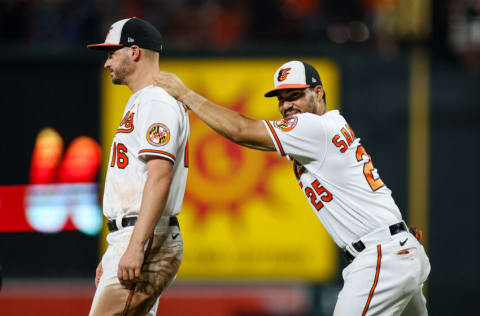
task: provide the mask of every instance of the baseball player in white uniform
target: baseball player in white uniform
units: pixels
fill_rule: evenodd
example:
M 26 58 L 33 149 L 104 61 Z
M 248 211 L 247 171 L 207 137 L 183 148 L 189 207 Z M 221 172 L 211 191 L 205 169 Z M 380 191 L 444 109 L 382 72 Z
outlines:
M 290 61 L 281 66 L 274 74 L 274 88 L 266 93 L 266 97 L 277 96 L 279 109 L 284 118 L 276 121 L 252 120 L 226 108 L 216 105 L 186 87 L 173 73 L 161 72 L 155 83 L 164 88 L 177 99 L 182 101 L 210 127 L 236 143 L 250 148 L 269 151 L 277 151 L 279 155 L 292 161 L 295 176 L 311 207 L 337 245 L 342 248 L 351 263 L 343 270 L 344 286 L 339 294 L 334 314 L 338 316 L 367 315 L 415 315 L 427 315 L 426 302 L 422 292 L 422 286 L 430 271 L 430 264 L 423 247 L 409 231 L 397 206 L 391 196 L 391 192 L 382 181 L 369 156 L 360 141 L 338 110 L 326 112 L 326 98 L 318 72 L 306 62 Z
M 96 280 L 97 289 L 91 306 L 90 315 L 156 315 L 160 295 L 175 278 L 182 258 L 183 244 L 177 216 L 182 206 L 188 170 L 188 150 L 189 122 L 186 108 L 161 88 L 151 85 L 152 79 L 159 73 L 158 60 L 162 45 L 161 35 L 150 23 L 138 18 L 120 20 L 112 25 L 104 43 L 89 45 L 88 48 L 106 50 L 109 55 L 104 65 L 110 72 L 113 84 L 126 84 L 133 92 L 125 108 L 123 116 L 112 142 L 104 191 L 103 208 L 110 232 L 107 236 L 108 247 L 97 269 Z

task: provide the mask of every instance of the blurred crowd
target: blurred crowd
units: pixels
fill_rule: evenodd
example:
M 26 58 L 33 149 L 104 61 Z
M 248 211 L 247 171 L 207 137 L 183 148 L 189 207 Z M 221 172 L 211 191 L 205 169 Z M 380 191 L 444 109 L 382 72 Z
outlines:
M 109 26 L 121 18 L 136 16 L 146 19 L 159 28 L 165 36 L 167 46 L 185 50 L 205 49 L 224 50 L 252 44 L 273 45 L 281 44 L 312 45 L 331 43 L 337 44 L 368 45 L 374 47 L 387 54 L 395 51 L 398 46 L 407 43 L 429 43 L 434 31 L 444 31 L 445 46 L 453 52 L 461 54 L 480 51 L 480 0 L 264 0 L 43 0 L 2 0 L 0 4 L 0 34 L 2 42 L 33 45 L 79 46 L 90 42 L 102 40 Z

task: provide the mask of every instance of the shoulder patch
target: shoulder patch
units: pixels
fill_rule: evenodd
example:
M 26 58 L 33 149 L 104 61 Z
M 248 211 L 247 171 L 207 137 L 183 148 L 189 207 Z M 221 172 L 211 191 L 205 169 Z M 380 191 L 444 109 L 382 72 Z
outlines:
M 275 127 L 285 132 L 287 132 L 293 129 L 296 125 L 298 121 L 298 118 L 295 116 L 293 116 L 287 119 L 283 119 L 275 121 Z
M 161 123 L 156 123 L 151 125 L 148 129 L 146 136 L 148 143 L 154 146 L 163 146 L 167 144 L 169 142 L 170 138 L 170 132 L 167 126 Z

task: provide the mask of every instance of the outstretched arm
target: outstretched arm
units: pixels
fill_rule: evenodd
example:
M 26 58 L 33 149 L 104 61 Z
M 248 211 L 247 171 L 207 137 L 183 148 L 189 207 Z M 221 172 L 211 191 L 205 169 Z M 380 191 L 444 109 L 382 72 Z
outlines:
M 276 150 L 273 142 L 268 133 L 263 121 L 250 119 L 236 112 L 222 106 L 217 105 L 186 87 L 180 79 L 174 74 L 162 71 L 159 76 L 155 79 L 155 85 L 160 86 L 176 99 L 183 102 L 203 121 L 218 133 L 236 143 L 249 148 L 268 151 L 274 151 Z

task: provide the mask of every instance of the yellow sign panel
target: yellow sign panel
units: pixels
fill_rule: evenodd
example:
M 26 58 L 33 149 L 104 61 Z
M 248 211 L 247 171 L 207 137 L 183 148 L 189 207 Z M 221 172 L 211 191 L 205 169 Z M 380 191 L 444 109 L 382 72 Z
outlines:
M 294 176 L 291 163 L 274 152 L 264 152 L 243 148 L 218 135 L 190 112 L 191 133 L 190 138 L 190 166 L 183 208 L 179 217 L 185 246 L 183 260 L 178 277 L 185 279 L 305 279 L 319 281 L 329 280 L 335 275 L 337 264 L 336 248 L 307 202 Z M 276 69 L 287 60 L 262 60 L 214 59 L 196 60 L 171 59 L 160 61 L 160 69 L 174 72 L 190 87 L 214 102 L 235 110 L 251 118 L 272 120 L 282 118 L 278 111 L 276 98 L 264 98 L 263 94 L 273 86 L 273 75 Z M 124 107 L 131 93 L 128 88 L 112 85 L 106 71 L 103 77 L 103 140 L 107 158 L 110 143 L 121 118 Z M 336 108 L 338 100 L 339 73 L 335 63 L 322 59 L 308 59 L 319 72 L 326 92 L 329 109 Z

